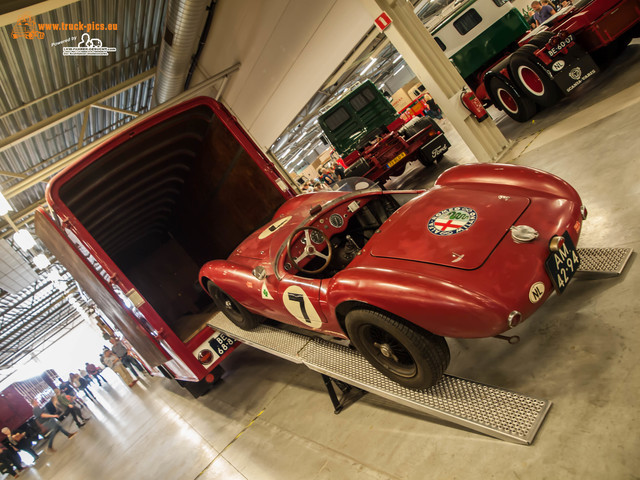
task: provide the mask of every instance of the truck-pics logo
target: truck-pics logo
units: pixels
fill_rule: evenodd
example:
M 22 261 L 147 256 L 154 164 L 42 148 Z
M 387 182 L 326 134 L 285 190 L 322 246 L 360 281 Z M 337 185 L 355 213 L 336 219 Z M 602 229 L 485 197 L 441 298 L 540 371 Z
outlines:
M 12 38 L 16 39 L 22 37 L 29 39 L 44 39 L 44 32 L 39 31 L 38 27 L 34 20 L 31 16 L 27 16 L 19 19 L 17 23 L 14 26 L 11 34 Z
M 63 56 L 106 56 L 111 52 L 116 52 L 116 47 L 103 47 L 101 39 L 93 38 L 87 33 L 81 35 L 81 40 L 77 47 L 63 47 Z

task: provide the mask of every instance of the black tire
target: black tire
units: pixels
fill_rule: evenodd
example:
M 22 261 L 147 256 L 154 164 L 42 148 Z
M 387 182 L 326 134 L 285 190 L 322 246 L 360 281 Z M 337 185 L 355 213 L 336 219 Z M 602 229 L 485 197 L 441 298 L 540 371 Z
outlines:
M 532 45 L 524 45 L 510 57 L 509 69 L 513 80 L 517 87 L 529 98 L 542 107 L 549 107 L 556 104 L 562 96 L 562 92 L 549 76 L 545 69 L 539 65 L 532 53 L 539 48 Z
M 439 381 L 450 361 L 449 349 L 444 338 L 393 318 L 382 312 L 374 310 L 353 310 L 346 315 L 345 326 L 350 339 L 358 351 L 379 371 L 402 386 L 411 389 L 426 389 L 434 385 Z
M 419 153 L 417 159 L 418 157 L 419 162 L 425 167 L 431 167 L 435 165 L 442 157 L 444 155 L 439 155 L 438 157 L 434 159 L 426 157 L 426 156 Z
M 220 289 L 211 282 L 208 283 L 208 291 L 218 309 L 228 317 L 235 325 L 244 330 L 251 330 L 260 325 L 263 321 L 263 317 L 250 312 L 235 300 Z
M 399 130 L 399 134 L 403 136 L 403 138 L 408 139 L 412 137 L 424 129 L 428 126 L 432 124 L 429 118 L 423 117 L 415 117 L 408 122 Z
M 496 102 L 496 106 L 502 110 L 513 119 L 519 122 L 525 122 L 535 115 L 536 111 L 536 104 L 513 87 L 510 83 L 499 77 L 490 77 L 488 88 L 492 97 Z

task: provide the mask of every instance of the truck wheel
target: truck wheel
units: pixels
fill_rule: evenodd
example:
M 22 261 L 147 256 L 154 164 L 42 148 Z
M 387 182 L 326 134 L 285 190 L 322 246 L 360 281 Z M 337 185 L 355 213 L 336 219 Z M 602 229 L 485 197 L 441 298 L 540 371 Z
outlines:
M 402 127 L 399 131 L 399 133 L 403 138 L 408 139 L 412 137 L 427 127 L 427 126 L 432 124 L 429 118 L 423 117 L 415 117 Z
M 492 95 L 496 100 L 498 104 L 497 106 L 513 119 L 519 122 L 525 122 L 535 115 L 537 109 L 534 102 L 522 94 L 501 78 L 497 77 L 493 77 L 489 81 L 488 87 Z
M 544 69 L 537 64 L 526 52 L 526 50 L 536 50 L 537 47 L 530 45 L 525 45 L 511 57 L 509 68 L 513 79 L 517 86 L 531 99 L 542 107 L 549 107 L 557 103 L 562 95 L 559 88 L 548 75 Z
M 348 335 L 356 348 L 377 370 L 404 387 L 412 389 L 426 389 L 434 385 L 439 381 L 450 361 L 450 353 L 445 339 L 391 317 L 379 311 L 373 310 L 353 310 L 347 314 L 345 322 Z
M 211 282 L 208 282 L 208 291 L 218 309 L 237 326 L 244 330 L 251 330 L 262 324 L 263 318 L 250 312 L 235 300 L 220 289 Z

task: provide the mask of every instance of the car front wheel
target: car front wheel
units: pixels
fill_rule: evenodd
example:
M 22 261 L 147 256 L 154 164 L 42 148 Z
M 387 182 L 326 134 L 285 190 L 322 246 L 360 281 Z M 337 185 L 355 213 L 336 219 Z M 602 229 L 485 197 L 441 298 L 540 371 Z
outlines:
M 208 283 L 208 291 L 218 309 L 237 326 L 244 330 L 252 330 L 262 323 L 263 318 L 258 315 L 251 313 L 234 299 L 211 282 Z
M 449 363 L 450 353 L 445 339 L 391 317 L 382 312 L 374 310 L 354 310 L 347 314 L 345 322 L 346 329 L 350 339 L 359 352 L 379 371 L 402 386 L 411 389 L 427 389 L 439 381 Z

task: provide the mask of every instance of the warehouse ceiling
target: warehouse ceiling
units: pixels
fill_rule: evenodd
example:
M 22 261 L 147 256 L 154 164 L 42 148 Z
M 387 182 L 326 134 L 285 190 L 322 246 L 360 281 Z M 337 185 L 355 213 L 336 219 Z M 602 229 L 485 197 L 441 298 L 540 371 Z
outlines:
M 38 269 L 32 260 L 40 253 L 49 254 L 36 238 L 36 245 L 25 252 L 16 246 L 13 236 L 16 229 L 25 229 L 33 233 L 32 215 L 37 208 L 45 204 L 44 195 L 47 181 L 74 158 L 74 153 L 150 109 L 152 91 L 167 0 L 84 0 L 74 3 L 57 1 L 62 7 L 46 12 L 43 5 L 51 2 L 3 2 L 2 18 L 10 20 L 0 30 L 0 90 L 0 190 L 13 209 L 0 218 L 0 242 L 8 242 L 20 255 L 25 267 L 37 271 L 37 281 L 19 290 L 20 283 L 2 282 L 0 293 L 0 377 L 22 358 L 41 349 L 53 338 L 66 332 L 86 315 L 87 303 L 64 268 L 56 263 Z M 68 47 L 95 46 L 90 55 L 69 55 Z M 35 26 L 44 33 L 44 38 L 28 36 Z M 21 10 L 11 19 L 8 6 Z M 28 16 L 28 7 L 45 12 Z M 99 19 L 112 19 L 113 24 L 98 24 Z M 85 31 L 91 32 L 86 38 L 81 37 Z

